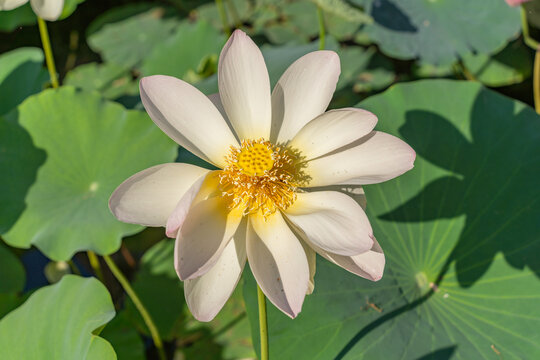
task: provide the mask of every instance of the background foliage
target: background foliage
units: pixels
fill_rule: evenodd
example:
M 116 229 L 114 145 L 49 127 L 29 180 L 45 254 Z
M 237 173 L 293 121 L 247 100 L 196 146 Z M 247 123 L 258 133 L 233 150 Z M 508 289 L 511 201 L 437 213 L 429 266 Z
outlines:
M 173 241 L 165 238 L 163 230 L 118 223 L 110 213 L 106 203 L 113 189 L 130 174 L 153 165 L 169 161 L 197 162 L 196 158 L 170 141 L 151 121 L 140 103 L 138 81 L 143 76 L 166 73 L 192 83 L 208 95 L 217 92 L 217 59 L 230 29 L 242 28 L 261 46 L 273 85 L 293 60 L 320 47 L 319 7 L 326 31 L 324 47 L 340 54 L 342 72 L 331 108 L 354 106 L 368 109 L 379 116 L 377 128 L 408 141 L 418 154 L 414 169 L 402 177 L 382 184 L 365 186 L 368 214 L 388 260 L 383 280 L 372 284 L 318 258 L 314 293 L 306 298 L 302 313 L 293 321 L 269 305 L 270 354 L 272 359 L 531 359 L 540 358 L 540 226 L 540 191 L 537 185 L 540 169 L 540 120 L 532 107 L 533 55 L 521 35 L 520 11 L 501 0 L 222 0 L 90 1 L 68 0 L 60 21 L 47 23 L 62 87 L 51 90 L 34 14 L 28 4 L 11 11 L 0 11 L 0 290 L 0 359 L 158 359 L 158 354 L 141 315 L 102 261 L 98 272 L 92 254 L 113 256 L 154 319 L 169 359 L 255 359 L 259 342 L 255 282 L 247 267 L 240 285 L 214 322 L 196 322 L 185 305 L 182 285 L 173 270 Z M 540 20 L 538 0 L 525 4 L 532 37 L 537 36 Z M 226 15 L 222 19 L 218 5 L 222 2 Z

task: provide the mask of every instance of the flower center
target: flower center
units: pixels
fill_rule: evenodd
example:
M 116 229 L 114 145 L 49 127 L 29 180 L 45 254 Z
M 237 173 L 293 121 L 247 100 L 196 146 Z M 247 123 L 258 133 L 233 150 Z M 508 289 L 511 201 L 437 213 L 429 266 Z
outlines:
M 245 207 L 244 213 L 248 214 L 260 211 L 265 217 L 280 209 L 283 210 L 290 206 L 296 199 L 297 188 L 306 184 L 307 180 L 302 171 L 305 164 L 298 152 L 287 147 L 277 146 L 263 139 L 257 140 L 242 140 L 240 148 L 232 146 L 226 159 L 227 165 L 220 173 L 220 189 L 223 195 L 231 199 L 231 208 L 239 206 Z
M 263 143 L 253 143 L 255 144 L 250 144 L 245 147 L 241 148 L 240 152 L 237 156 L 236 162 L 239 169 L 245 174 L 251 176 L 261 176 L 265 174 L 265 171 L 269 171 L 274 167 L 273 153 L 274 153 L 272 148 Z

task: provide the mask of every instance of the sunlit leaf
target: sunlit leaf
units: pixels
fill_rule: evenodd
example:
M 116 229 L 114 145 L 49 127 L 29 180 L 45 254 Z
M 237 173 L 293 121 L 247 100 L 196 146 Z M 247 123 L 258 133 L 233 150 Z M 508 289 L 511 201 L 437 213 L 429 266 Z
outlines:
M 533 334 L 540 326 L 540 268 L 538 226 L 540 215 L 540 189 L 537 185 L 540 169 L 540 118 L 530 107 L 486 89 L 478 83 L 443 80 L 430 80 L 396 85 L 384 93 L 358 104 L 379 116 L 378 129 L 403 138 L 417 151 L 415 168 L 399 178 L 380 184 L 366 186 L 367 210 L 375 234 L 385 252 L 387 264 L 383 280 L 374 283 L 351 274 L 319 257 L 314 293 L 306 297 L 302 311 L 296 320 L 292 320 L 269 305 L 270 353 L 280 359 L 393 359 L 397 356 L 403 359 L 458 358 L 469 359 L 498 358 L 526 359 L 540 357 L 540 347 Z M 254 279 L 249 276 L 244 291 L 252 328 L 257 328 L 257 305 Z M 254 332 L 254 344 L 258 344 L 258 332 Z
M 26 248 L 33 244 L 52 260 L 68 260 L 76 251 L 92 250 L 100 254 L 109 254 L 119 249 L 121 237 L 139 231 L 141 226 L 118 222 L 108 209 L 108 200 L 113 190 L 124 180 L 136 172 L 157 164 L 172 161 L 176 155 L 176 145 L 159 130 L 143 111 L 126 111 L 122 106 L 102 99 L 98 93 L 84 93 L 68 87 L 55 90 L 48 90 L 30 98 L 6 116 L 7 124 L 19 132 L 21 127 L 28 132 L 35 146 L 46 153 L 46 159 L 24 200 L 25 209 L 10 230 L 3 237 L 9 245 Z M 22 178 L 11 181 L 28 182 L 27 174 L 21 173 Z M 13 172 L 12 168 L 2 168 L 3 173 Z M 27 144 L 21 144 L 21 150 L 26 149 Z
M 151 52 L 154 47 L 172 34 L 172 32 L 177 25 L 177 21 L 173 19 L 163 19 L 165 11 L 161 8 L 154 8 L 148 11 L 128 18 L 122 21 L 104 25 L 100 30 L 92 34 L 88 38 L 88 43 L 93 50 L 101 54 L 103 59 L 107 62 L 111 62 L 122 66 L 126 68 L 131 68 L 137 65 Z
M 484 54 L 470 55 L 465 56 L 463 60 L 466 69 L 479 81 L 489 86 L 495 87 L 500 86 L 504 86 L 522 82 L 531 75 L 532 63 L 532 51 L 519 42 L 514 42 L 498 53 L 490 57 Z
M 92 331 L 105 324 L 115 316 L 114 307 L 107 289 L 96 278 L 83 278 L 72 275 L 67 275 L 57 284 L 45 287 L 37 291 L 21 306 L 4 317 L 0 322 L 0 358 L 8 360 L 31 359 L 94 359 L 99 360 L 116 359 L 115 353 L 110 344 L 101 338 L 92 335 Z
M 209 24 L 203 21 L 199 21 L 195 23 L 183 22 L 176 30 L 175 34 L 156 45 L 152 53 L 146 57 L 141 67 L 141 71 L 144 76 L 153 75 L 165 75 L 174 76 L 191 82 L 195 82 L 204 75 L 204 61 L 213 61 L 211 72 L 215 73 L 217 66 L 217 59 L 222 47 L 225 42 L 225 37 L 217 30 Z
M 89 63 L 77 67 L 66 75 L 64 82 L 65 85 L 70 85 L 86 91 L 98 91 L 104 98 L 111 99 L 115 99 L 126 94 L 138 94 L 138 83 L 132 80 L 132 75 L 122 66 L 111 63 L 105 63 L 101 64 L 95 63 Z
M 519 9 L 508 6 L 504 1 L 494 0 L 471 1 L 467 0 L 356 0 L 355 2 L 365 6 L 366 13 L 370 14 L 374 21 L 366 30 L 371 39 L 380 46 L 381 50 L 389 56 L 401 59 L 410 59 L 419 57 L 422 61 L 437 64 L 446 64 L 474 51 L 480 53 L 492 53 L 503 47 L 507 41 L 517 36 L 520 30 L 520 22 Z

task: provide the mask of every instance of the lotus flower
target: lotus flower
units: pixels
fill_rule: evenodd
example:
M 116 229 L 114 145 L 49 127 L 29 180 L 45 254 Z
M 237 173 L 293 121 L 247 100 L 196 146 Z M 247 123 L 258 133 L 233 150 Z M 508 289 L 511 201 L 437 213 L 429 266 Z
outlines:
M 31 6 L 35 14 L 41 18 L 50 21 L 54 21 L 58 19 L 62 12 L 64 4 L 64 0 L 30 0 L 30 3 Z M 0 0 L 0 10 L 11 10 L 23 5 L 27 3 L 29 0 Z
M 293 318 L 300 312 L 305 296 L 313 290 L 316 253 L 355 274 L 374 281 L 382 277 L 385 259 L 361 204 L 364 199 L 360 185 L 377 183 L 391 179 L 412 168 L 415 157 L 413 149 L 396 137 L 373 130 L 378 119 L 371 112 L 354 108 L 325 111 L 333 95 L 340 72 L 340 63 L 337 54 L 331 51 L 315 51 L 300 58 L 286 70 L 271 93 L 269 77 L 262 54 L 253 41 L 242 31 L 236 30 L 221 52 L 218 69 L 219 93 L 208 97 L 186 82 L 169 76 L 152 76 L 143 78 L 140 83 L 141 99 L 150 117 L 169 137 L 194 154 L 219 168 L 213 171 L 189 164 L 172 163 L 155 166 L 135 174 L 120 185 L 110 198 L 110 210 L 121 221 L 149 226 L 165 226 L 167 235 L 175 238 L 175 267 L 179 278 L 185 282 L 184 290 L 188 306 L 198 320 L 207 321 L 213 319 L 233 292 L 247 260 L 257 282 L 268 299 L 283 312 Z M 355 188 L 357 201 L 347 194 L 336 190 L 344 187 Z

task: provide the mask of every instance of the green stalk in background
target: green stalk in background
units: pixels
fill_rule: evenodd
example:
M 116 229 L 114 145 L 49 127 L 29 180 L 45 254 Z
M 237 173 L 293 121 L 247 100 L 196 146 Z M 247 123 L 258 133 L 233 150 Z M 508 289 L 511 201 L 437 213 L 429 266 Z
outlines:
M 114 262 L 108 255 L 104 255 L 103 258 L 111 271 L 116 278 L 124 289 L 127 294 L 131 299 L 137 309 L 141 315 L 151 334 L 151 336 L 158 351 L 161 360 L 166 360 L 166 357 L 162 341 L 156 326 L 151 317 L 149 313 L 131 286 L 129 282 Z
M 58 88 L 59 86 L 52 50 L 47 28 L 45 21 L 39 17 L 37 17 L 38 25 L 43 48 L 45 54 L 46 64 L 49 72 L 52 88 Z
M 266 303 L 266 299 L 264 294 L 258 284 L 257 285 L 258 302 L 259 314 L 260 340 L 260 352 L 261 360 L 269 360 L 268 335 L 267 320 Z

